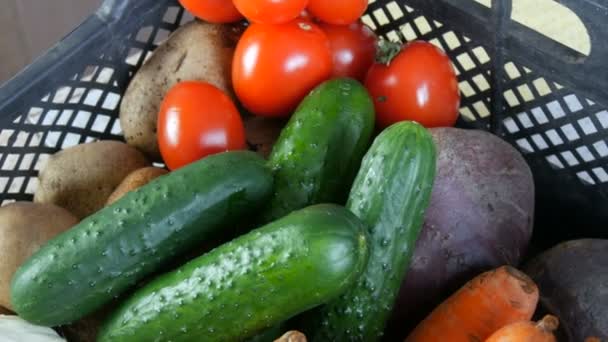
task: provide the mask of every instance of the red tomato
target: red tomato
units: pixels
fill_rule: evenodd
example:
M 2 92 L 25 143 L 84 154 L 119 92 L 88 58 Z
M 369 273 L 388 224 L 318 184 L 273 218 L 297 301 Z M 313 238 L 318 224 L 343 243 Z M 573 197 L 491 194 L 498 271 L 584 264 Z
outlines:
M 369 69 L 374 62 L 376 55 L 377 38 L 373 31 L 361 22 L 359 21 L 347 26 L 343 26 L 327 24 L 320 24 L 321 27 L 329 39 L 333 55 L 333 77 L 350 77 L 363 82 Z
M 189 81 L 179 83 L 168 92 L 162 102 L 158 120 L 158 139 L 161 154 L 169 169 L 174 170 L 198 160 L 209 155 L 230 150 L 240 150 L 246 147 L 244 126 L 236 106 L 229 97 L 213 85 L 202 82 Z
M 217 23 L 226 23 L 235 22 L 241 20 L 243 17 L 236 8 L 231 0 L 179 0 L 179 1 L 183 7 L 195 16 L 208 22 Z
M 378 126 L 385 127 L 397 122 L 407 120 L 417 121 L 426 127 L 435 127 L 452 126 L 456 123 L 460 102 L 460 96 L 457 78 L 450 60 L 444 52 L 430 43 L 420 41 L 416 41 L 402 48 L 397 55 L 388 65 L 377 63 L 372 66 L 367 76 L 365 84 L 375 103 L 377 122 Z
M 256 23 L 275 24 L 279 24 L 286 23 L 298 17 L 308 4 L 309 0 L 232 0 L 237 9 L 249 20 Z
M 328 39 L 321 29 L 309 21 L 301 19 L 297 19 L 289 23 L 280 25 L 253 24 L 246 30 L 238 44 L 234 56 L 232 72 L 233 86 L 240 101 L 248 110 L 257 115 L 275 117 L 282 117 L 289 116 L 302 99 L 316 86 L 330 77 L 332 69 L 332 61 Z
M 308 7 L 308 11 L 315 17 L 324 22 L 337 25 L 347 25 L 357 21 L 366 11 L 368 4 L 368 0 L 310 0 Z

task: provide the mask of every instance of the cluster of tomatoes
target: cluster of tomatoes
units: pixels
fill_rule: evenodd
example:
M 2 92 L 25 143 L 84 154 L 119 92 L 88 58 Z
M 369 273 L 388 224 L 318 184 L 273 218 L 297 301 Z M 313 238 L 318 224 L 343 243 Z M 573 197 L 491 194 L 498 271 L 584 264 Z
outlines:
M 246 18 L 250 24 L 238 42 L 232 64 L 232 81 L 235 93 L 242 106 L 255 115 L 270 117 L 288 117 L 307 94 L 323 81 L 336 77 L 350 77 L 364 83 L 375 103 L 378 127 L 382 128 L 399 121 L 408 120 L 417 121 L 428 127 L 453 126 L 457 119 L 460 100 L 456 75 L 449 59 L 445 53 L 430 43 L 419 41 L 403 46 L 380 40 L 360 19 L 367 8 L 368 0 L 180 0 L 181 4 L 195 16 L 207 22 L 220 23 L 236 22 Z M 237 108 L 228 96 L 209 84 L 194 82 L 179 83 L 168 93 L 162 105 L 158 129 L 160 150 L 169 168 L 175 169 L 213 153 L 244 148 L 246 144 L 244 128 Z

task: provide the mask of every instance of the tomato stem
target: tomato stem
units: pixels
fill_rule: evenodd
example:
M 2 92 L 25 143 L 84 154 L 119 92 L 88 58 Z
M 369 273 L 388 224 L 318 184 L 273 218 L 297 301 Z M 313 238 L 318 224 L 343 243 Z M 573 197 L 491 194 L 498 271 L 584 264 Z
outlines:
M 380 39 L 378 45 L 378 53 L 376 57 L 376 61 L 382 64 L 390 65 L 390 62 L 398 55 L 402 48 L 402 43 L 392 42 L 385 39 Z

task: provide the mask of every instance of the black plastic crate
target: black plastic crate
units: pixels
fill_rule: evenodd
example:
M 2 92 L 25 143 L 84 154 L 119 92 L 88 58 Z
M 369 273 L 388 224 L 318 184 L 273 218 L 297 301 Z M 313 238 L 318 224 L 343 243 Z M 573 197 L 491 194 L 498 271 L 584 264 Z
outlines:
M 408 39 L 424 39 L 441 46 L 451 57 L 457 69 L 463 97 L 459 126 L 491 131 L 520 149 L 533 169 L 537 186 L 537 244 L 550 244 L 558 240 L 581 236 L 608 236 L 608 64 L 608 0 L 557 0 L 576 14 L 587 32 L 591 50 L 580 52 L 549 38 L 511 19 L 512 4 L 511 0 L 377 0 L 371 2 L 365 20 L 379 35 L 396 40 L 400 29 Z M 192 18 L 186 15 L 175 0 L 106 0 L 97 12 L 40 58 L 0 89 L 0 200 L 3 204 L 17 200 L 31 200 L 37 184 L 37 173 L 46 157 L 63 148 L 98 139 L 122 139 L 118 118 L 118 103 L 131 77 L 154 48 L 179 26 Z

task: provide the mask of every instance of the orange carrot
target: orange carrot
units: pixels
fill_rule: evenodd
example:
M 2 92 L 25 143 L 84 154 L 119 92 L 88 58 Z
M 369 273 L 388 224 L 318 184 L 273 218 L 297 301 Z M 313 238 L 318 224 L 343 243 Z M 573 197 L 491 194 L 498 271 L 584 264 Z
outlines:
M 520 321 L 529 321 L 535 311 L 539 297 L 538 289 L 535 283 L 526 275 L 520 271 L 510 266 L 504 266 L 495 270 L 481 274 L 469 282 L 439 306 L 423 321 L 418 325 L 406 340 L 406 342 L 432 342 L 437 341 L 464 342 L 483 341 L 496 331 L 506 325 Z
M 540 321 L 536 323 L 529 321 L 524 321 L 511 324 L 504 327 L 495 332 L 492 336 L 486 339 L 486 342 L 556 342 L 556 339 L 553 333 L 559 327 L 559 321 L 555 316 L 547 315 Z

